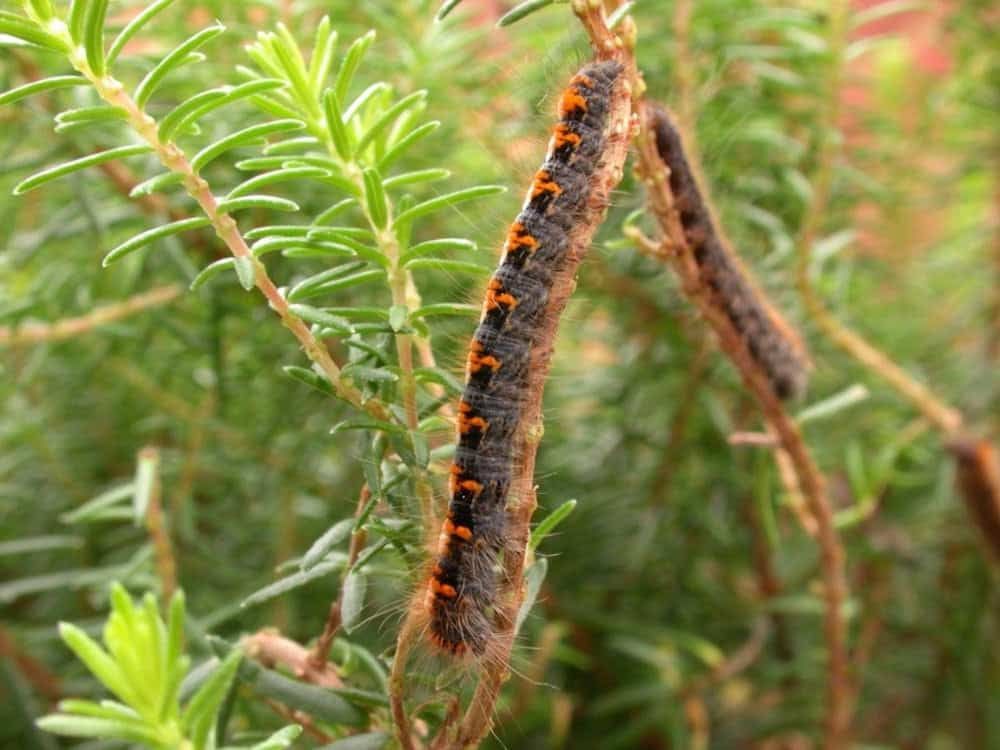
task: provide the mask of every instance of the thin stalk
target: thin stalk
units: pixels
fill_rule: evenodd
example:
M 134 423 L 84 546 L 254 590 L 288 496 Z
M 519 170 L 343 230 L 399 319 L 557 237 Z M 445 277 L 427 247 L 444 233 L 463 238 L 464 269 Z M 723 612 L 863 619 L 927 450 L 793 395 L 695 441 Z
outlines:
M 102 99 L 109 104 L 125 111 L 130 126 L 154 151 L 161 163 L 168 169 L 183 176 L 183 183 L 187 191 L 210 220 L 215 231 L 235 258 L 247 258 L 254 268 L 255 285 L 284 324 L 298 340 L 305 353 L 324 374 L 340 397 L 358 408 L 379 419 L 391 419 L 390 413 L 381 402 L 375 399 L 366 400 L 354 386 L 342 380 L 340 370 L 326 349 L 312 334 L 308 326 L 290 310 L 288 303 L 270 278 L 265 267 L 251 252 L 234 219 L 218 210 L 218 203 L 207 182 L 196 174 L 185 154 L 176 144 L 162 142 L 158 135 L 156 121 L 142 110 L 131 96 L 127 94 L 122 84 L 110 75 L 98 76 L 90 67 L 80 49 L 74 49 L 69 56 L 71 64 L 90 81 Z

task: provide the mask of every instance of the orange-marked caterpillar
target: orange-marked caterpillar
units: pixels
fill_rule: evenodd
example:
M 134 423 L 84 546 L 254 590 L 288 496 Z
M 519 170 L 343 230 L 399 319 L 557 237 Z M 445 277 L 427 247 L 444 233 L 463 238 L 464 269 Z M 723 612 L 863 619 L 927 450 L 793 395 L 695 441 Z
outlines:
M 711 290 L 713 299 L 745 342 L 751 356 L 765 373 L 775 394 L 782 399 L 802 394 L 806 385 L 809 367 L 808 357 L 796 333 L 768 303 L 763 295 L 758 291 L 722 236 L 687 158 L 680 133 L 669 115 L 661 108 L 653 107 L 653 128 L 658 154 L 669 169 L 669 185 L 684 233 L 705 286 Z
M 497 592 L 497 564 L 505 543 L 506 500 L 516 458 L 514 450 L 532 344 L 550 294 L 554 274 L 564 267 L 570 243 L 568 235 L 587 209 L 593 175 L 605 147 L 608 110 L 614 86 L 623 72 L 620 62 L 605 61 L 588 64 L 575 75 L 559 100 L 559 120 L 553 130 L 544 162 L 536 174 L 520 213 L 508 231 L 500 264 L 487 287 L 480 322 L 469 347 L 464 391 L 457 407 L 457 445 L 449 483 L 450 499 L 426 593 L 430 638 L 439 648 L 452 654 L 484 654 L 492 633 L 492 615 Z

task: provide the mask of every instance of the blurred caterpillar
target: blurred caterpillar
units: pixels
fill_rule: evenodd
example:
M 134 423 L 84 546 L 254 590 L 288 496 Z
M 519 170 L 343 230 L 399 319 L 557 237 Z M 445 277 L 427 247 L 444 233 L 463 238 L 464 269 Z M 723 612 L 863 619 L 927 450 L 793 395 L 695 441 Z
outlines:
M 612 91 L 623 70 L 619 62 L 606 61 L 587 64 L 573 78 L 559 101 L 559 120 L 553 131 L 544 162 L 535 176 L 522 209 L 508 232 L 500 265 L 488 284 L 480 322 L 469 347 L 465 388 L 458 406 L 458 442 L 450 479 L 451 500 L 438 542 L 437 557 L 426 591 L 430 637 L 439 648 L 452 654 L 483 654 L 492 634 L 491 616 L 497 591 L 497 562 L 505 541 L 505 511 L 525 382 L 534 335 L 547 304 L 554 274 L 563 266 L 569 247 L 569 232 L 585 212 L 591 192 L 591 181 L 607 141 L 605 131 Z
M 794 331 L 770 305 L 754 285 L 720 233 L 699 187 L 685 153 L 681 135 L 666 111 L 654 106 L 652 112 L 654 134 L 659 155 L 670 171 L 669 184 L 684 232 L 703 280 L 713 294 L 714 301 L 743 338 L 752 357 L 765 373 L 775 394 L 783 399 L 799 395 L 804 391 L 808 377 L 809 362 L 803 346 Z

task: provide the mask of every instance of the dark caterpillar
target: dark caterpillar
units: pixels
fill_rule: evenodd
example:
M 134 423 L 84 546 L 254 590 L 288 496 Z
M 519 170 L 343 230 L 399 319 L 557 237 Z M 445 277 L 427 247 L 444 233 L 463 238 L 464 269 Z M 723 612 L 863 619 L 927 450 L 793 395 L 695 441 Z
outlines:
M 716 300 L 733 326 L 744 338 L 751 356 L 765 372 L 776 395 L 783 399 L 801 394 L 807 383 L 809 363 L 792 329 L 763 301 L 726 245 L 717 228 L 700 190 L 685 153 L 680 134 L 667 112 L 659 108 L 653 108 L 653 125 L 658 153 L 670 171 L 669 181 L 684 232 L 704 281 L 713 292 Z
M 544 163 L 536 174 L 521 211 L 509 231 L 500 263 L 487 288 L 481 320 L 469 347 L 465 389 L 458 405 L 458 442 L 450 480 L 451 501 L 438 543 L 437 560 L 430 577 L 427 595 L 431 639 L 442 649 L 453 654 L 483 654 L 492 632 L 490 617 L 496 594 L 496 565 L 505 540 L 505 506 L 512 473 L 515 434 L 519 424 L 524 385 L 535 333 L 548 301 L 553 275 L 566 260 L 569 230 L 579 221 L 591 193 L 591 179 L 606 144 L 605 128 L 612 91 L 623 69 L 619 62 L 607 61 L 588 64 L 574 76 L 559 102 L 560 121 L 555 126 Z

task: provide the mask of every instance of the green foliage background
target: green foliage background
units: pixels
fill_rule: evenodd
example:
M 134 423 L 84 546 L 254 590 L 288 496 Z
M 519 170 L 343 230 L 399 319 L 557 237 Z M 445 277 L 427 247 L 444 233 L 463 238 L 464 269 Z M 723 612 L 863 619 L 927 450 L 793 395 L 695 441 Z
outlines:
M 761 652 L 744 671 L 701 692 L 711 719 L 711 747 L 800 747 L 822 716 L 824 673 L 815 547 L 791 514 L 769 451 L 726 443 L 731 432 L 759 429 L 755 408 L 666 270 L 622 239 L 621 223 L 643 203 L 641 188 L 627 175 L 583 273 L 563 325 L 546 399 L 546 430 L 539 456 L 540 518 L 572 497 L 579 505 L 540 550 L 549 560 L 544 588 L 523 629 L 492 745 L 499 747 L 697 747 L 685 691 L 746 641 L 758 622 L 772 623 Z M 55 623 L 69 620 L 92 632 L 104 621 L 108 584 L 120 579 L 135 593 L 159 587 L 146 532 L 118 513 L 84 523 L 67 523 L 64 516 L 107 489 L 130 481 L 142 446 L 159 447 L 165 504 L 188 608 L 190 649 L 196 662 L 211 653 L 207 634 L 231 641 L 269 625 L 304 643 L 318 635 L 339 584 L 335 573 L 258 605 L 240 608 L 240 602 L 281 575 L 326 529 L 353 514 L 371 450 L 371 433 L 329 429 L 357 412 L 283 374 L 283 365 L 307 366 L 293 339 L 261 300 L 225 274 L 170 304 L 62 342 L 0 350 L 0 600 L 4 637 L 58 679 L 61 696 L 99 696 L 99 690 L 58 640 Z M 857 741 L 867 747 L 983 748 L 1000 745 L 998 682 L 996 581 L 953 487 L 952 466 L 936 437 L 901 399 L 821 337 L 802 313 L 793 285 L 793 243 L 809 192 L 816 142 L 834 125 L 818 118 L 827 56 L 825 2 L 708 0 L 696 4 L 691 44 L 701 161 L 729 234 L 766 289 L 808 340 L 816 368 L 801 410 L 862 384 L 867 397 L 804 422 L 804 431 L 831 484 L 848 553 L 852 645 L 874 636 L 855 719 Z M 907 30 L 855 36 L 849 49 L 847 123 L 814 268 L 820 293 L 840 315 L 989 432 L 1000 426 L 996 238 L 998 70 L 986 1 L 945 8 L 932 2 L 885 4 L 939 13 L 935 40 L 949 64 L 929 72 Z M 489 2 L 437 24 L 433 2 L 246 2 L 177 0 L 122 57 L 114 74 L 133 87 L 157 57 L 217 17 L 229 29 L 154 97 L 154 115 L 199 91 L 240 80 L 234 68 L 251 63 L 243 47 L 282 19 L 306 50 L 323 12 L 340 35 L 340 51 L 371 28 L 378 33 L 351 91 L 385 80 L 398 96 L 427 88 L 426 118 L 442 126 L 406 155 L 398 171 L 444 167 L 453 177 L 412 188 L 418 200 L 483 182 L 506 185 L 508 193 L 440 212 L 416 226 L 414 238 L 467 237 L 479 246 L 472 259 L 488 267 L 543 149 L 555 91 L 590 53 L 566 6 L 556 5 L 504 30 L 473 21 Z M 112 247 L 156 223 L 97 171 L 80 172 L 20 198 L 10 197 L 15 183 L 47 165 L 129 141 L 117 125 L 52 134 L 53 114 L 96 102 L 88 88 L 62 90 L 0 109 L 0 325 L 60 320 L 165 283 L 189 284 L 199 269 L 226 254 L 211 233 L 179 235 L 105 270 L 99 261 Z M 399 617 L 415 584 L 421 536 L 412 524 L 371 563 L 364 618 L 334 652 L 353 688 L 381 690 L 357 660 L 390 654 Z M 32 723 L 52 707 L 9 658 L 1 664 L 0 747 L 62 747 Z M 652 93 L 675 102 L 677 64 L 668 3 L 637 2 L 638 59 Z M 60 55 L 0 46 L 0 90 L 69 69 Z M 477 303 L 482 280 L 444 268 L 414 273 L 425 303 Z M 474 316 L 429 319 L 441 378 L 460 378 L 462 353 Z M 288 723 L 271 713 L 251 685 L 236 691 L 229 731 L 261 736 Z M 316 183 L 291 182 L 274 189 L 302 207 L 291 222 L 307 222 L 342 197 Z M 204 144 L 263 118 L 247 103 L 207 118 L 193 143 Z M 328 260 L 265 257 L 270 274 L 283 285 L 327 268 Z M 337 292 L 329 304 L 390 308 L 388 289 L 376 284 Z M 414 489 L 405 481 L 392 490 L 385 523 L 418 520 Z M 244 180 L 228 155 L 209 174 L 216 194 Z M 758 587 L 764 557 L 783 585 L 770 599 Z M 242 229 L 290 220 L 253 210 L 239 217 Z M 143 159 L 129 162 L 140 180 L 160 171 Z M 393 357 L 390 335 L 374 333 L 367 340 Z M 194 216 L 192 201 L 174 192 L 170 204 Z M 384 708 L 375 707 L 370 725 L 388 729 Z M 430 434 L 432 444 L 448 444 L 449 427 Z M 334 339 L 331 351 L 342 362 L 349 351 Z M 110 27 L 127 4 L 112 2 Z M 375 384 L 388 402 L 399 393 Z

